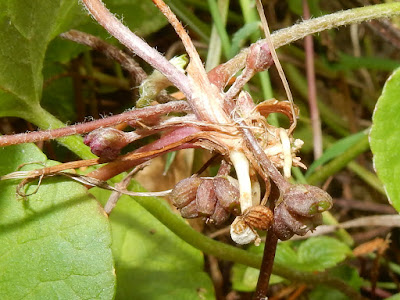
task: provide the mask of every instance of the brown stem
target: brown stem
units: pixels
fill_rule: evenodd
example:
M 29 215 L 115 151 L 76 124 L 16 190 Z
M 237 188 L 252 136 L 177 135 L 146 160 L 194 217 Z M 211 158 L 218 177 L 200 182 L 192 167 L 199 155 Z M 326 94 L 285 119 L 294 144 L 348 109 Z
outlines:
M 70 31 L 60 34 L 60 37 L 73 41 L 80 44 L 86 45 L 97 51 L 101 52 L 111 59 L 115 60 L 121 64 L 121 66 L 133 75 L 137 84 L 139 84 L 148 76 L 139 65 L 139 64 L 134 61 L 131 56 L 114 46 L 104 41 L 99 38 L 89 34 L 75 30 L 70 30 Z
M 239 125 L 240 130 L 243 134 L 246 145 L 251 152 L 254 159 L 250 158 L 249 159 L 258 163 L 252 163 L 257 170 L 259 165 L 263 171 L 262 173 L 268 175 L 263 179 L 267 180 L 269 176 L 276 185 L 280 191 L 284 191 L 291 186 L 290 185 L 269 159 L 257 141 L 252 132 L 244 121 L 239 119 L 237 115 L 236 118 Z
M 272 227 L 267 231 L 267 235 L 264 250 L 263 258 L 260 270 L 260 274 L 258 280 L 256 290 L 253 296 L 253 300 L 258 300 L 265 299 L 268 291 L 270 277 L 272 273 L 273 266 L 276 250 L 278 239 L 274 233 Z
M 144 108 L 131 110 L 121 114 L 106 118 L 62 128 L 44 131 L 40 131 L 34 132 L 0 136 L 0 147 L 24 143 L 43 141 L 71 135 L 81 134 L 93 131 L 95 129 L 102 127 L 108 127 L 127 122 L 132 126 L 146 120 L 147 118 L 174 112 L 190 111 L 190 105 L 185 101 L 174 101 L 169 103 L 146 107 Z
M 278 239 L 273 230 L 273 226 L 268 229 L 267 234 L 262 261 L 260 269 L 260 273 L 257 284 L 256 290 L 253 296 L 253 300 L 258 300 L 265 299 L 268 291 L 270 276 L 271 276 L 274 262 Z M 280 194 L 275 185 L 274 187 L 273 185 L 269 200 L 269 208 L 274 211 L 276 201 L 278 201 Z

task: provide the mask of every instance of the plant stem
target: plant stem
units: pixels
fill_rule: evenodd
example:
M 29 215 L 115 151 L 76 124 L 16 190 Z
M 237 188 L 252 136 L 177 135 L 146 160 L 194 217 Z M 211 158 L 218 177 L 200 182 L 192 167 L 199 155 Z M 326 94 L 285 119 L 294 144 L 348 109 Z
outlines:
M 304 42 L 304 46 L 306 54 L 306 69 L 308 92 L 308 100 L 310 112 L 310 116 L 312 127 L 313 136 L 314 156 L 314 160 L 317 160 L 322 154 L 323 149 L 322 140 L 322 133 L 321 124 L 318 107 L 317 100 L 316 81 L 314 61 L 314 50 L 313 37 L 310 35 L 305 37 Z M 308 4 L 308 0 L 303 0 L 303 16 L 305 20 L 310 19 L 310 12 Z
M 382 183 L 376 175 L 359 164 L 353 161 L 350 161 L 347 166 L 350 170 L 356 174 L 368 184 L 383 195 L 386 195 L 386 193 Z
M 221 39 L 218 33 L 215 23 L 212 28 L 210 40 L 205 66 L 207 72 L 214 68 L 220 64 L 221 54 Z M 219 13 L 221 16 L 224 26 L 226 25 L 226 21 L 229 7 L 230 0 L 218 0 Z
M 72 137 L 69 139 L 63 136 L 81 134 L 89 132 L 101 127 L 108 127 L 126 122 L 130 122 L 132 125 L 144 120 L 151 116 L 152 117 L 173 112 L 179 112 L 190 111 L 190 107 L 186 101 L 174 101 L 165 104 L 161 104 L 133 110 L 117 115 L 103 119 L 96 120 L 91 122 L 64 127 L 66 125 L 40 107 L 35 110 L 31 115 L 33 116 L 29 121 L 42 128 L 58 128 L 56 129 L 26 133 L 0 136 L 0 147 L 12 145 L 21 143 L 25 143 L 41 141 L 64 137 L 63 139 L 65 146 L 82 158 L 94 158 L 93 154 L 87 154 L 83 149 L 87 147 L 82 142 L 81 137 Z M 76 144 L 79 139 L 79 145 Z M 68 143 L 64 141 L 70 141 Z M 80 155 L 86 155 L 84 157 Z
M 43 129 L 51 129 L 58 128 L 60 129 L 51 130 L 49 131 L 63 130 L 65 125 L 64 123 L 59 120 L 54 116 L 40 106 L 38 105 L 33 107 L 29 117 L 25 117 L 28 121 Z M 71 136 L 65 137 L 63 134 L 58 140 L 59 143 L 64 146 L 70 150 L 78 156 L 83 159 L 90 159 L 96 157 L 90 150 L 90 148 L 83 144 L 82 138 L 79 136 Z M 29 134 L 21 134 L 0 136 L 0 145 L 3 140 L 3 146 L 21 143 L 32 142 L 31 140 L 27 140 L 23 139 Z M 34 135 L 38 137 L 43 136 L 44 131 L 38 131 L 36 135 Z M 43 139 L 38 139 L 38 140 L 42 141 Z
M 265 299 L 268 290 L 270 277 L 272 272 L 276 250 L 278 239 L 274 233 L 272 228 L 270 228 L 267 233 L 266 242 L 265 242 L 263 258 L 260 270 L 260 274 L 258 280 L 255 294 L 253 296 L 253 300 L 258 300 Z
M 272 273 L 274 262 L 275 255 L 278 241 L 278 237 L 274 233 L 273 227 L 270 227 L 267 232 L 267 234 L 262 261 L 259 278 L 258 279 L 256 290 L 253 296 L 253 300 L 260 300 L 264 299 L 267 295 L 269 285 L 270 277 Z M 269 199 L 269 208 L 274 211 L 276 200 L 277 202 L 280 196 L 280 193 L 275 186 L 272 189 Z
M 271 38 L 275 48 L 278 48 L 303 38 L 308 35 L 350 24 L 355 24 L 374 19 L 384 18 L 388 18 L 400 15 L 400 3 L 394 3 L 380 4 L 356 8 L 338 12 L 312 19 L 307 20 L 284 29 L 282 29 L 272 33 Z M 225 64 L 234 65 L 239 68 L 243 68 L 249 51 L 249 48 L 244 49 L 237 55 Z M 261 40 L 260 43 L 265 43 L 265 40 Z

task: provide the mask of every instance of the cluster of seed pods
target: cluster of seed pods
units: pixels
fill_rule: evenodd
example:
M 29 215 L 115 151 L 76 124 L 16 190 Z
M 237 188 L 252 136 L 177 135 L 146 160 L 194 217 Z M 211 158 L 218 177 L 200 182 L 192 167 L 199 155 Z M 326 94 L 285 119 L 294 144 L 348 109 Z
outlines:
M 229 176 L 217 176 L 213 178 L 208 178 L 193 176 L 188 178 L 184 179 L 177 183 L 170 195 L 172 202 L 180 211 L 183 218 L 193 218 L 202 217 L 206 218 L 206 223 L 220 225 L 227 221 L 231 214 L 240 215 L 240 204 L 239 199 L 240 195 L 236 179 Z
M 274 211 L 274 231 L 278 238 L 282 240 L 286 240 L 290 238 L 295 234 L 302 236 L 306 234 L 310 230 L 314 230 L 317 226 L 322 224 L 322 212 L 329 210 L 332 206 L 332 199 L 330 195 L 321 189 L 315 186 L 298 184 L 299 185 L 293 185 L 284 193 L 282 202 L 278 203 Z

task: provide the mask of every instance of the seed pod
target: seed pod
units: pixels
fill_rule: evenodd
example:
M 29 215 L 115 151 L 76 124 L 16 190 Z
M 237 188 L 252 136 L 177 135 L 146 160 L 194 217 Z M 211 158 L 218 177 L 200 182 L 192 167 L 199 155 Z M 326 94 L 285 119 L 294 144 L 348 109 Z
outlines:
M 199 186 L 203 180 L 201 178 L 197 177 L 190 177 L 185 179 L 184 179 L 177 183 L 172 191 L 170 195 L 170 198 L 173 204 L 178 208 L 182 208 L 187 205 L 191 202 L 193 201 L 195 202 L 197 191 L 197 190 Z
M 196 204 L 197 210 L 200 216 L 211 216 L 214 212 L 217 200 L 215 193 L 213 180 L 203 180 L 203 181 L 199 186 L 197 190 L 196 199 Z
M 279 239 L 283 241 L 290 239 L 294 234 L 294 233 L 285 221 L 285 217 L 283 216 L 285 213 L 286 209 L 282 204 L 275 208 L 274 213 L 274 221 L 273 228 L 274 232 Z
M 265 206 L 263 205 L 256 205 L 246 209 L 242 216 L 245 222 L 252 227 L 257 229 L 264 230 L 268 230 L 270 227 L 273 221 L 273 214 L 271 210 Z
M 214 225 L 218 226 L 222 224 L 226 221 L 227 221 L 230 215 L 230 213 L 222 207 L 222 205 L 218 202 L 217 201 L 214 212 L 210 217 L 207 222 Z
M 232 212 L 238 213 L 240 210 L 240 204 L 239 200 L 240 196 L 239 189 L 232 184 L 227 178 L 223 177 L 216 177 L 213 181 L 215 189 L 215 193 L 218 201 L 225 210 Z
M 290 212 L 306 217 L 311 217 L 330 209 L 332 206 L 332 199 L 328 193 L 317 187 L 309 185 L 302 185 L 293 185 L 284 195 L 284 204 Z
M 180 211 L 182 217 L 187 219 L 199 217 L 199 215 L 197 210 L 196 201 L 192 201 L 187 205 L 181 208 Z

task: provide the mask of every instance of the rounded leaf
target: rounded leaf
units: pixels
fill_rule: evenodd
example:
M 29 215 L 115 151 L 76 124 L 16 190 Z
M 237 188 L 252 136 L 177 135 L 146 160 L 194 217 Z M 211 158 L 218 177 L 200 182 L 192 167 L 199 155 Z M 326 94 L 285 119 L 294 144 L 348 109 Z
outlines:
M 396 210 L 400 212 L 400 187 L 397 182 L 400 177 L 400 160 L 399 151 L 397 147 L 400 143 L 400 126 L 399 122 L 400 106 L 400 69 L 397 69 L 386 82 L 382 94 L 378 100 L 373 116 L 373 123 L 370 135 L 370 143 L 373 154 L 374 166 L 378 176 L 383 183 L 389 200 Z

